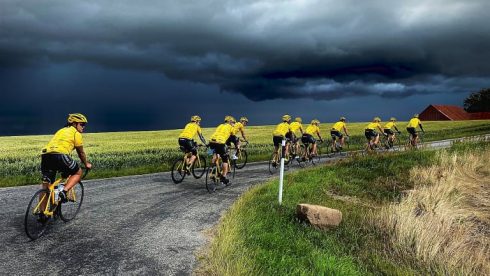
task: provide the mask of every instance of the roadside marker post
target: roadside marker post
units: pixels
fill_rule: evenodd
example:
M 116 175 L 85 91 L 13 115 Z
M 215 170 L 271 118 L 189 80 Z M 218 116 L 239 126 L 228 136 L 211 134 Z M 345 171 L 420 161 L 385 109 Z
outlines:
M 282 196 L 283 186 L 284 168 L 284 161 L 285 149 L 286 141 L 284 140 L 283 139 L 281 143 L 282 147 L 281 154 L 280 168 L 280 172 L 279 189 L 279 196 L 278 201 L 279 199 L 279 205 L 282 205 Z

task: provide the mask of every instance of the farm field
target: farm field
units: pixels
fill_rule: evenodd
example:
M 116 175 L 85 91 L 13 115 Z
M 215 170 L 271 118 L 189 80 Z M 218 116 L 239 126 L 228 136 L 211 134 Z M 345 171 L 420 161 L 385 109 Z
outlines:
M 164 130 L 160 131 L 121 132 L 105 133 L 84 133 L 85 150 L 94 168 L 88 178 L 100 178 L 168 171 L 174 159 L 181 156 L 177 143 L 177 138 L 182 130 Z M 53 135 L 37 135 L 35 136 L 16 136 L 0 137 L 0 187 L 34 184 L 39 182 L 40 176 L 40 151 Z M 453 138 L 490 133 L 490 120 L 482 121 L 428 122 L 424 122 L 425 135 L 424 140 L 429 141 Z M 246 131 L 250 144 L 248 148 L 249 161 L 266 160 L 272 151 L 272 133 L 274 126 L 247 126 Z M 367 123 L 347 123 L 351 136 L 350 149 L 362 148 L 364 141 L 364 128 Z M 331 122 L 321 124 L 322 136 L 328 139 Z M 211 135 L 215 128 L 203 128 L 203 134 L 207 138 Z M 398 122 L 399 128 L 405 133 L 406 122 Z M 78 160 L 74 152 L 73 157 Z M 406 135 L 401 138 L 406 139 Z
M 277 205 L 278 179 L 255 186 L 241 196 L 222 218 L 219 224 L 210 234 L 213 238 L 211 244 L 200 254 L 202 262 L 197 274 L 230 275 L 490 275 L 490 235 L 488 229 L 490 218 L 489 212 L 490 172 L 487 164 L 490 160 L 490 142 L 457 143 L 448 150 L 396 152 L 387 154 L 351 158 L 288 174 L 285 178 L 283 205 Z M 296 218 L 296 206 L 300 203 L 316 204 L 340 210 L 342 214 L 342 221 L 338 227 L 321 232 Z

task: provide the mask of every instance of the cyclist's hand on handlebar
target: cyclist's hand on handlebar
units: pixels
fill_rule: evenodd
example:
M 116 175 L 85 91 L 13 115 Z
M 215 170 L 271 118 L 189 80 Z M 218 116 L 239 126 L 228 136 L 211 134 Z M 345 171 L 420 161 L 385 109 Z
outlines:
M 84 164 L 87 170 L 90 170 L 92 168 L 92 164 L 89 162 L 87 162 Z

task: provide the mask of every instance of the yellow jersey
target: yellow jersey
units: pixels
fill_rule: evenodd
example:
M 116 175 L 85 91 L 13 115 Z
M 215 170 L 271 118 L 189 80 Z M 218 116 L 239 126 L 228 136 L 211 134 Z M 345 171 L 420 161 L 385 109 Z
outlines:
M 222 144 L 225 144 L 228 139 L 232 133 L 234 127 L 229 124 L 225 123 L 223 124 L 219 125 L 214 133 L 211 137 L 211 142 Z
M 276 136 L 285 137 L 285 136 L 290 130 L 290 124 L 286 122 L 284 122 L 277 125 L 275 130 L 273 132 L 273 136 Z
M 331 130 L 341 132 L 345 126 L 346 125 L 345 122 L 340 121 L 336 123 L 332 126 Z
M 320 131 L 319 127 L 317 125 L 313 125 L 311 124 L 306 128 L 305 133 L 313 136 L 313 135 L 317 134 L 317 132 L 319 133 Z
M 192 140 L 196 135 L 197 134 L 201 134 L 201 132 L 202 132 L 200 127 L 197 123 L 193 122 L 187 124 L 182 132 L 179 136 L 179 138 L 183 138 Z
M 290 124 L 290 128 L 291 132 L 295 133 L 296 134 L 301 127 L 302 130 L 302 124 L 298 122 L 294 122 Z
M 69 126 L 70 127 L 65 127 L 57 131 L 54 136 L 42 151 L 43 154 L 49 153 L 66 154 L 70 154 L 75 147 L 83 146 L 83 142 L 81 133 L 77 131 L 75 127 Z
M 240 122 L 236 122 L 234 126 L 233 127 L 232 135 L 236 135 L 239 132 L 244 130 L 244 127 L 242 123 Z
M 418 118 L 412 118 L 409 122 L 407 126 L 407 128 L 417 128 L 421 122 Z
M 372 122 L 368 124 L 365 129 L 368 130 L 374 130 L 378 128 L 378 127 L 381 128 L 381 126 L 379 122 Z
M 387 123 L 386 123 L 383 128 L 384 129 L 392 129 L 393 127 L 397 127 L 396 126 L 395 122 L 391 122 L 391 121 Z

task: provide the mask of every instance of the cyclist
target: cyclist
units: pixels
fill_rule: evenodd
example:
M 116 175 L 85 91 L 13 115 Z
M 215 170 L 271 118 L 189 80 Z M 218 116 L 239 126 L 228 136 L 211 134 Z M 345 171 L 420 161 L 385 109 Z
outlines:
M 413 146 L 417 146 L 418 136 L 416 129 L 419 126 L 423 133 L 425 133 L 425 131 L 423 129 L 421 121 L 419 119 L 419 114 L 414 114 L 413 118 L 410 120 L 407 126 L 407 131 L 410 135 L 410 142 Z
M 212 136 L 211 135 L 209 146 L 213 151 L 212 164 L 216 163 L 217 153 L 221 156 L 223 162 L 222 169 L 222 174 L 220 180 L 224 185 L 229 185 L 229 181 L 226 177 L 229 168 L 228 161 L 228 156 L 226 147 L 226 143 L 231 134 L 232 134 L 234 125 L 236 121 L 232 116 L 225 116 L 224 123 L 220 124 L 217 128 Z
M 200 125 L 201 117 L 197 115 L 191 117 L 190 123 L 186 124 L 184 129 L 178 138 L 178 143 L 180 147 L 183 152 L 187 153 L 191 152 L 192 156 L 188 159 L 186 156 L 186 165 L 187 173 L 189 173 L 190 169 L 195 161 L 197 157 L 197 143 L 193 140 L 196 135 L 197 134 L 203 144 L 206 144 L 206 140 L 204 139 Z
M 395 138 L 395 134 L 392 129 L 394 128 L 397 132 L 399 134 L 401 133 L 398 129 L 395 122 L 396 122 L 396 118 L 392 117 L 390 118 L 390 122 L 386 123 L 383 127 L 383 131 L 388 138 L 388 144 L 389 148 L 392 148 L 393 146 L 393 142 Z
M 273 132 L 273 139 L 274 149 L 275 153 L 278 153 L 278 149 L 282 142 L 282 140 L 286 139 L 286 141 L 290 141 L 291 137 L 291 130 L 290 126 L 291 116 L 286 114 L 282 116 L 282 123 L 278 124 Z M 286 154 L 285 158 L 287 159 L 288 157 L 287 155 L 289 151 L 289 143 L 286 143 Z
M 229 138 L 226 143 L 227 146 L 230 146 L 232 142 L 234 144 L 236 149 L 236 153 L 232 156 L 230 157 L 234 160 L 238 159 L 239 158 L 235 155 L 239 153 L 240 149 L 240 139 L 236 136 L 238 132 L 240 132 L 243 139 L 247 142 L 244 131 L 245 126 L 248 124 L 248 118 L 244 117 L 241 117 L 239 122 L 235 123 L 232 134 Z
M 313 157 L 317 155 L 317 145 L 316 140 L 314 137 L 315 133 L 317 135 L 320 141 L 323 141 L 320 134 L 320 130 L 319 127 L 320 121 L 316 119 L 313 119 L 310 124 L 306 129 L 302 137 L 302 141 L 305 146 L 306 150 L 307 150 L 308 150 L 308 145 L 312 143 L 313 147 L 311 151 L 311 157 Z M 305 152 L 302 160 L 306 160 L 306 151 Z
M 300 149 L 300 145 L 298 142 L 300 136 L 301 138 L 304 132 L 302 126 L 302 118 L 300 117 L 296 117 L 294 123 L 293 121 L 290 125 L 291 135 L 292 144 L 293 144 L 295 148 L 294 148 L 296 153 L 299 153 Z M 299 136 L 298 135 L 298 129 L 300 134 Z M 295 157 L 298 158 L 298 156 Z
M 380 124 L 381 123 L 381 119 L 379 117 L 375 117 L 372 122 L 367 125 L 365 129 L 365 137 L 367 138 L 368 142 L 368 147 L 371 149 L 378 146 L 379 140 L 379 133 L 376 132 L 376 130 L 379 130 L 381 134 L 383 131 Z
M 339 138 L 340 146 L 340 150 L 344 146 L 345 138 L 342 133 L 342 131 L 344 132 L 346 136 L 349 136 L 348 131 L 346 125 L 346 118 L 344 117 L 340 117 L 339 121 L 335 123 L 332 127 L 330 132 L 332 139 L 332 151 L 336 151 L 335 147 L 336 139 Z
M 43 188 L 48 188 L 49 185 L 55 181 L 56 173 L 61 172 L 64 177 L 70 176 L 67 180 L 64 186 L 60 185 L 59 197 L 63 203 L 69 200 L 66 193 L 81 180 L 82 171 L 77 162 L 70 157 L 71 152 L 75 149 L 79 158 L 84 164 L 87 169 L 92 168 L 92 164 L 88 161 L 83 148 L 82 134 L 88 121 L 84 115 L 79 113 L 68 114 L 67 123 L 64 127 L 57 131 L 51 140 L 42 150 L 41 160 L 42 184 Z M 40 220 L 45 215 L 40 213 Z M 43 201 L 42 205 L 47 204 Z

